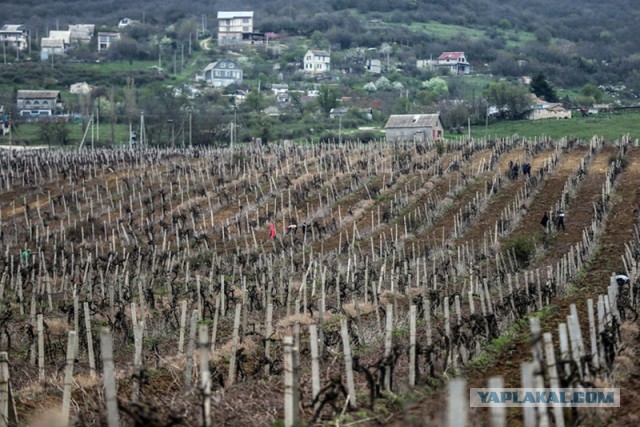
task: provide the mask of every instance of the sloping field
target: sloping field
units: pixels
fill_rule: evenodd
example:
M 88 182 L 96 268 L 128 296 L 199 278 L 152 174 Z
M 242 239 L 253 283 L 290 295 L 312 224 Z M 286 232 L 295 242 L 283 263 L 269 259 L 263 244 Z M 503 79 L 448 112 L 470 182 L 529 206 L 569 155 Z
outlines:
M 532 356 L 526 320 L 531 314 L 541 319 L 544 328 L 554 328 L 576 303 L 580 321 L 587 328 L 586 300 L 605 292 L 612 273 L 626 272 L 635 284 L 636 270 L 621 260 L 636 255 L 628 243 L 635 232 L 640 193 L 637 188 L 640 150 L 625 141 L 619 143 L 508 139 L 434 146 L 425 144 L 314 146 L 279 145 L 215 150 L 162 151 L 0 152 L 0 323 L 0 351 L 7 352 L 16 412 L 21 424 L 59 416 L 63 408 L 78 425 L 104 425 L 116 415 L 123 425 L 272 425 L 285 419 L 285 393 L 292 390 L 300 403 L 291 405 L 303 423 L 356 425 L 444 425 L 447 380 L 458 376 L 473 386 L 483 386 L 491 375 L 503 375 L 507 386 L 518 386 L 520 365 Z M 284 375 L 291 370 L 285 338 L 291 336 L 297 357 L 297 377 L 285 388 Z M 554 216 L 560 209 L 566 213 L 565 231 L 539 225 L 544 211 Z M 531 175 L 510 176 L 509 164 L 531 164 Z M 107 402 L 111 392 L 105 378 L 115 378 L 115 400 Z M 107 342 L 113 342 L 113 374 L 109 368 Z M 509 424 L 518 423 L 522 415 L 509 411 Z M 488 413 L 474 409 L 469 415 L 484 420 Z M 626 376 L 629 387 L 638 377 Z

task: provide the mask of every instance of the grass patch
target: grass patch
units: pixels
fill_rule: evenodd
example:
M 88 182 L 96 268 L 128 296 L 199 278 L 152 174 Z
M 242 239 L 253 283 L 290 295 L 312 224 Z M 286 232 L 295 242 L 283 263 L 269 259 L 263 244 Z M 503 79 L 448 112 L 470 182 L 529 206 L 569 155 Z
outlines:
M 486 128 L 482 126 L 471 126 L 471 134 L 473 138 L 481 138 L 485 136 L 501 138 L 517 135 L 521 137 L 531 138 L 545 136 L 557 139 L 564 137 L 572 137 L 587 141 L 594 135 L 602 136 L 608 142 L 612 142 L 629 133 L 632 138 L 638 138 L 640 134 L 640 113 L 634 112 L 616 112 L 614 113 L 601 113 L 597 115 L 585 117 L 574 117 L 570 119 L 560 120 L 553 119 L 533 121 L 529 120 L 511 121 L 504 121 L 491 124 Z

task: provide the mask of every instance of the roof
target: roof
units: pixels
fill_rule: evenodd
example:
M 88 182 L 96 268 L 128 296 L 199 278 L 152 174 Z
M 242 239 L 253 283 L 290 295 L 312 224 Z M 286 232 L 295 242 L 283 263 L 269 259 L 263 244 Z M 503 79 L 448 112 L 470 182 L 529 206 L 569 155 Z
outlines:
M 396 128 L 415 128 L 434 127 L 438 125 L 440 121 L 440 113 L 434 114 L 416 114 L 394 115 L 390 116 L 385 126 L 385 129 Z
M 50 38 L 42 38 L 41 41 L 41 48 L 64 48 L 64 40 L 59 38 L 52 38 L 48 37 Z
M 95 24 L 76 24 L 74 25 L 69 25 L 69 30 L 73 39 L 89 39 L 92 37 L 95 30 Z
M 254 11 L 219 11 L 217 15 L 217 19 L 223 19 L 244 18 L 253 18 Z
M 329 57 L 330 55 L 329 53 L 323 50 L 321 50 L 309 49 L 308 52 L 311 52 L 313 55 L 318 56 L 324 56 Z
M 63 31 L 59 31 L 53 30 L 49 32 L 49 39 L 60 39 L 64 41 L 65 43 L 69 44 L 70 42 L 70 36 L 71 34 L 70 30 Z
M 222 62 L 229 63 L 233 63 L 234 65 L 233 69 L 241 69 L 241 68 L 238 63 L 232 60 L 226 59 L 218 61 L 217 61 L 210 63 L 205 67 L 203 71 L 205 72 L 218 68 L 218 64 Z
M 60 91 L 54 90 L 17 90 L 17 98 L 22 99 L 31 99 L 52 98 L 58 98 L 60 95 Z
M 438 60 L 448 60 L 446 59 L 456 60 L 464 56 L 464 52 L 443 52 L 438 58 Z
M 24 25 L 3 25 L 1 29 L 0 30 L 2 32 L 17 32 L 21 33 L 25 31 L 26 29 Z

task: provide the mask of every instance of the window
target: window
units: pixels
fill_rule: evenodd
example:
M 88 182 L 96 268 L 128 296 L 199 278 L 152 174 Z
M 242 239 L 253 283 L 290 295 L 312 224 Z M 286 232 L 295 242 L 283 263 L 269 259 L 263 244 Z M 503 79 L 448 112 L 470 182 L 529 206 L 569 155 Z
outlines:
M 226 64 L 227 65 L 225 62 L 221 62 L 220 64 L 220 68 L 226 68 Z
M 242 21 L 242 23 L 246 24 L 250 23 L 250 18 L 243 18 Z
M 228 67 L 229 65 L 229 68 L 234 68 L 234 64 L 233 63 L 229 63 Z

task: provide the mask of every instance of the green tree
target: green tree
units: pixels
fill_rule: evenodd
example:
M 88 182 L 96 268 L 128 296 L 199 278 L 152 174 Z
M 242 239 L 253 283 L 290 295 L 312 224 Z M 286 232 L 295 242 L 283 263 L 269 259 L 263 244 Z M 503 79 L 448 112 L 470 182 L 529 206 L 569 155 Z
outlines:
M 441 77 L 434 77 L 422 83 L 423 88 L 429 92 L 430 96 L 432 102 L 444 98 L 449 94 L 449 90 L 447 82 Z
M 532 78 L 530 85 L 530 89 L 532 93 L 548 102 L 558 102 L 558 97 L 555 90 L 549 82 L 547 78 L 544 73 L 540 72 Z
M 317 102 L 320 109 L 325 116 L 328 117 L 330 113 L 331 109 L 335 108 L 338 104 L 338 99 L 339 93 L 337 89 L 326 85 L 322 85 L 319 89 L 319 94 L 317 98 Z
M 503 117 L 509 116 L 515 119 L 521 118 L 527 110 L 531 102 L 529 93 L 524 87 L 503 82 L 491 84 L 485 92 L 485 96 L 489 105 L 495 106 Z
M 125 60 L 132 64 L 134 60 L 140 59 L 140 52 L 138 44 L 134 39 L 125 37 L 120 40 L 115 42 L 111 45 L 107 51 L 107 57 L 111 60 L 118 60 L 123 61 Z
M 411 103 L 408 97 L 404 96 L 399 96 L 401 97 L 398 97 L 395 103 L 393 108 L 393 112 L 396 114 L 409 114 L 411 111 Z
M 310 38 L 311 44 L 313 48 L 326 48 L 328 45 L 327 39 L 323 33 L 317 30 L 311 34 Z
M 249 111 L 257 111 L 262 110 L 265 106 L 265 101 L 264 97 L 261 92 L 260 92 L 253 88 L 247 95 L 243 103 L 244 110 Z
M 56 145 L 66 145 L 69 141 L 69 130 L 65 121 L 47 121 L 40 124 L 39 133 L 39 139 L 43 142 L 50 146 L 53 144 Z
M 590 83 L 583 85 L 580 91 L 580 95 L 584 97 L 593 97 L 594 103 L 598 103 L 602 101 L 604 94 L 602 90 L 598 87 Z
M 271 119 L 267 116 L 263 116 L 260 121 L 260 136 L 262 144 L 266 144 L 272 140 L 273 136 L 273 131 Z
M 581 95 L 576 98 L 576 102 L 579 106 L 588 108 L 589 107 L 593 106 L 596 102 L 595 98 L 592 96 L 590 96 Z

